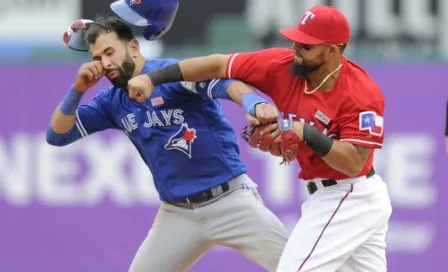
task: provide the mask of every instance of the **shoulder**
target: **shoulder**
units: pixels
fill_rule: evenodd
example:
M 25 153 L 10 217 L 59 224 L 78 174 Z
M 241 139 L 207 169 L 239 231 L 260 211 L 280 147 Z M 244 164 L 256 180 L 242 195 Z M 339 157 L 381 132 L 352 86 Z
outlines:
M 246 58 L 252 58 L 269 60 L 269 62 L 275 62 L 290 61 L 293 59 L 294 53 L 291 49 L 278 47 L 274 47 L 272 48 L 264 49 L 256 51 L 235 53 L 230 56 L 230 62 L 234 59 L 241 58 L 241 57 Z
M 255 51 L 261 54 L 268 55 L 274 55 L 278 57 L 287 56 L 285 55 L 292 56 L 294 52 L 292 49 L 281 47 L 274 47 L 270 48 L 264 49 L 257 51 Z
M 270 65 L 274 67 L 282 67 L 287 66 L 289 67 L 294 59 L 294 51 L 290 49 L 284 48 L 273 48 L 273 52 L 276 54 L 271 58 Z
M 352 61 L 348 60 L 344 60 L 345 66 L 342 77 L 341 86 L 347 94 L 349 99 L 353 101 L 355 107 L 365 107 L 371 104 L 375 104 L 382 105 L 384 102 L 384 98 L 383 93 L 380 87 L 377 83 L 369 74 L 366 70 L 359 65 Z
M 95 96 L 94 98 L 94 102 L 98 108 L 105 110 L 111 114 L 119 109 L 123 98 L 125 95 L 127 98 L 127 94 L 123 89 L 112 86 L 110 86 L 100 90 Z
M 284 73 L 285 68 L 289 67 L 294 57 L 294 53 L 291 49 L 276 47 L 257 51 L 237 53 L 230 55 L 226 69 L 227 76 L 230 78 L 243 78 L 246 80 L 249 78 L 255 78 L 259 81 L 263 81 L 268 74 L 272 79 Z
M 102 89 L 95 95 L 95 99 L 96 99 L 102 102 L 102 103 L 106 103 L 111 102 L 114 98 L 120 91 L 119 89 L 114 87 L 115 86 L 109 86 Z
M 276 56 L 277 57 L 273 59 L 276 61 L 283 60 L 287 60 L 289 61 L 293 59 L 294 57 L 294 52 L 293 50 L 288 48 L 283 48 L 277 47 L 275 48 L 271 48 L 271 53 L 275 54 Z
M 177 59 L 150 59 L 152 60 L 147 60 L 144 70 L 149 71 L 164 67 L 173 64 L 177 63 L 181 60 Z

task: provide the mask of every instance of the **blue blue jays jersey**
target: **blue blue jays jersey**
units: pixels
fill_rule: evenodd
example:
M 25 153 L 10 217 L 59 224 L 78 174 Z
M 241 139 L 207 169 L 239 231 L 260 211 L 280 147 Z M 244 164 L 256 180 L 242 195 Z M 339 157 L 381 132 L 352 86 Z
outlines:
M 127 92 L 121 88 L 111 87 L 101 90 L 90 104 L 78 106 L 76 125 L 74 129 L 75 138 L 81 138 L 93 133 L 107 129 L 119 129 L 125 133 L 135 146 L 153 175 L 155 185 L 162 201 L 176 201 L 226 182 L 246 172 L 246 168 L 239 158 L 239 150 L 236 140 L 236 136 L 218 101 L 213 99 L 212 94 L 215 88 L 227 88 L 231 81 L 217 79 L 200 83 L 180 82 L 160 85 L 155 88 L 150 98 L 143 104 L 130 99 Z M 148 60 L 141 74 L 176 62 L 178 60 Z

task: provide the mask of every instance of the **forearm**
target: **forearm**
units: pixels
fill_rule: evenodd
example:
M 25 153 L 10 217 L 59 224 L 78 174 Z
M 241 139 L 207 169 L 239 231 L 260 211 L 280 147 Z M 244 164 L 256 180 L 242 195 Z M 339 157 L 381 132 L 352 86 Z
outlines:
M 262 97 L 258 95 L 254 88 L 240 81 L 236 81 L 230 85 L 227 89 L 227 93 L 230 98 L 236 103 L 243 107 L 246 112 L 255 117 L 255 108 L 257 104 L 264 103 L 268 102 Z
M 343 142 L 335 140 L 334 139 L 332 147 L 330 151 L 327 155 L 322 158 L 326 163 L 334 169 L 347 175 L 353 177 L 355 177 L 361 172 L 365 165 L 366 161 L 359 153 L 355 146 L 347 142 Z
M 181 81 L 198 82 L 219 78 L 226 78 L 226 67 L 229 56 L 220 54 L 209 55 L 209 56 L 186 59 L 174 64 L 154 70 L 146 74 L 151 80 L 153 85 L 156 86 L 161 84 Z
M 77 92 L 74 88 L 71 88 L 60 104 L 55 110 L 51 118 L 51 121 L 47 129 L 47 143 L 54 145 L 61 145 L 62 142 L 66 143 L 71 142 L 79 138 L 75 127 L 76 119 L 76 110 L 82 97 L 82 93 Z
M 267 103 L 266 99 L 258 95 L 258 94 L 253 87 L 244 83 L 240 81 L 232 80 L 219 80 L 212 88 L 212 97 L 216 99 L 217 98 L 230 100 L 234 102 L 243 107 L 246 112 L 255 117 L 255 106 L 261 103 Z
M 316 154 L 320 156 L 327 164 L 336 170 L 349 176 L 354 177 L 360 173 L 364 167 L 368 157 L 370 155 L 371 149 L 366 147 L 356 146 L 350 143 L 336 140 L 330 138 L 319 131 L 314 127 L 308 124 L 304 124 L 300 122 L 294 122 L 294 128 L 300 139 L 304 141 L 310 148 L 314 150 Z
M 258 95 L 256 91 L 250 86 L 242 82 L 238 81 L 233 81 L 226 90 L 226 92 L 230 99 L 236 103 L 242 106 L 243 106 L 244 102 L 244 97 L 248 94 Z
M 76 110 L 78 106 L 83 95 L 83 93 L 77 91 L 73 85 L 69 91 L 63 99 L 60 104 L 56 109 L 52 116 L 51 121 L 51 128 L 57 133 L 67 133 L 72 129 L 75 124 L 76 118 Z

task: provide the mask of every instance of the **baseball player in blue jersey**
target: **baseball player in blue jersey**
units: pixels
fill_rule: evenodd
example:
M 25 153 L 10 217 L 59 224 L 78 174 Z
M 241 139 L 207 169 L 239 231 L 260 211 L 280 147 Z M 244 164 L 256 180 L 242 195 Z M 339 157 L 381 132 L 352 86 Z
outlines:
M 246 174 L 246 166 L 241 162 L 234 132 L 216 98 L 230 99 L 242 105 L 248 113 L 259 117 L 260 121 L 277 118 L 275 109 L 255 93 L 252 88 L 239 81 L 218 79 L 199 83 L 177 82 L 159 86 L 145 104 L 130 99 L 125 87 L 130 78 L 176 62 L 171 59 L 147 60 L 139 53 L 139 45 L 129 27 L 120 19 L 112 17 L 104 20 L 98 20 L 86 30 L 85 38 L 94 60 L 82 65 L 74 84 L 55 111 L 47 131 L 47 143 L 57 146 L 64 146 L 94 133 L 109 129 L 121 130 L 127 135 L 152 173 L 155 186 L 162 202 L 151 229 L 135 255 L 129 270 L 133 272 L 177 272 L 187 270 L 208 250 L 217 244 L 233 248 L 268 271 L 275 271 L 288 237 L 287 231 L 280 221 L 263 203 L 257 191 L 257 186 Z M 89 104 L 79 105 L 82 95 L 96 84 L 105 75 L 113 85 L 100 91 Z

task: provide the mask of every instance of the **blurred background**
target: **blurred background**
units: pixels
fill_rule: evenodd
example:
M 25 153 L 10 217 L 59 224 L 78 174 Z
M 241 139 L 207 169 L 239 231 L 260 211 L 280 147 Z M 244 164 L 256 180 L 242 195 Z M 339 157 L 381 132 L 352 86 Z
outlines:
M 0 138 L 0 272 L 125 272 L 136 250 L 150 228 L 159 204 L 150 173 L 125 135 L 120 132 L 101 133 L 64 148 L 51 147 L 45 143 L 45 131 L 52 113 L 73 82 L 80 64 L 91 59 L 89 54 L 70 51 L 62 45 L 62 31 L 77 18 L 93 18 L 97 15 L 110 15 L 108 0 L 0 0 L 0 73 L 1 77 Z M 158 41 L 143 43 L 142 49 L 148 58 L 183 58 L 213 53 L 225 53 L 256 50 L 273 46 L 291 46 L 277 34 L 277 29 L 296 25 L 306 8 L 319 3 L 331 4 L 341 9 L 350 20 L 353 36 L 346 55 L 366 68 L 382 87 L 386 98 L 385 130 L 386 135 L 384 148 L 376 154 L 375 167 L 388 184 L 394 208 L 388 235 L 389 272 L 448 271 L 448 254 L 445 250 L 448 243 L 448 161 L 444 149 L 445 106 L 448 98 L 446 79 L 448 75 L 448 0 L 229 0 L 223 1 L 185 0 L 180 3 L 178 15 L 170 32 Z M 247 163 L 250 176 L 257 182 L 266 203 L 291 230 L 300 216 L 300 210 L 305 194 L 302 182 L 297 179 L 298 166 L 284 167 L 277 158 L 251 150 L 241 143 L 242 158 Z M 257 272 L 261 270 L 231 249 L 215 248 L 204 256 L 191 271 L 202 272 Z M 245 125 L 243 111 L 230 103 L 222 102 L 236 132 Z M 98 89 L 110 83 L 104 80 L 83 99 L 88 102 Z

